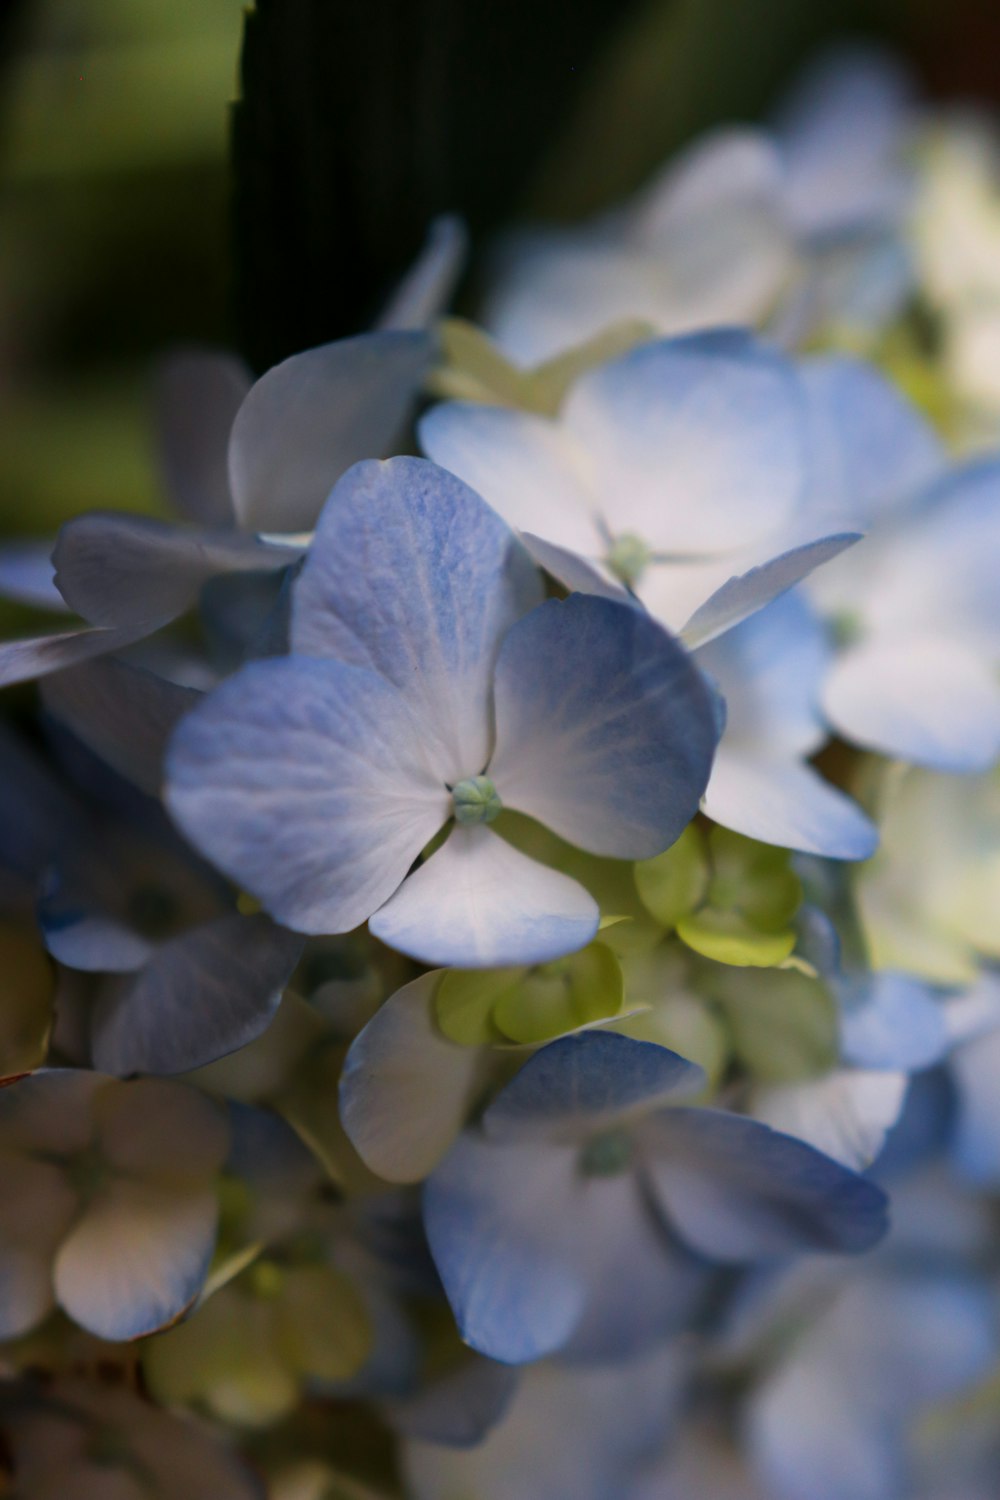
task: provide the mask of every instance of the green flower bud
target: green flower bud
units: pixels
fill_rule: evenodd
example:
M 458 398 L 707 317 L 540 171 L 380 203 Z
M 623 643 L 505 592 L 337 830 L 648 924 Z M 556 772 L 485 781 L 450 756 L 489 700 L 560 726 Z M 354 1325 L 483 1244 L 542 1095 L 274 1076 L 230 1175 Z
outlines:
M 492 780 L 485 776 L 477 776 L 459 781 L 452 790 L 455 820 L 462 826 L 492 823 L 502 810 L 502 804 Z

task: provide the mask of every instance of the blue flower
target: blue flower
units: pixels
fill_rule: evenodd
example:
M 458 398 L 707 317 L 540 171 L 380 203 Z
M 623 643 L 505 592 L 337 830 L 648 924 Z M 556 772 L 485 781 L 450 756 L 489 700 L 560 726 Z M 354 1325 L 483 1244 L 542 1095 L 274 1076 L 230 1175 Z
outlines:
M 577 883 L 522 856 L 489 826 L 502 805 L 534 816 L 582 848 L 623 859 L 658 852 L 674 841 L 697 809 L 717 737 L 712 702 L 688 656 L 660 627 L 629 605 L 583 595 L 540 604 L 540 577 L 508 528 L 473 492 L 431 463 L 401 459 L 355 466 L 333 490 L 293 595 L 290 657 L 249 664 L 205 698 L 177 729 L 167 756 L 167 804 L 180 827 L 209 859 L 258 897 L 277 920 L 304 933 L 343 933 L 366 921 L 381 940 L 427 963 L 471 967 L 542 961 L 582 947 L 598 929 L 598 907 Z M 455 822 L 444 844 L 408 876 L 414 861 L 451 818 Z
M 668 1106 L 673 1096 L 700 1085 L 702 1071 L 666 1048 L 595 1030 L 559 1040 L 538 1051 L 486 1109 L 480 1132 L 466 1134 L 430 1178 L 425 1189 L 425 1220 L 431 1250 L 464 1339 L 482 1352 L 509 1363 L 525 1362 L 568 1346 L 597 1358 L 637 1351 L 689 1317 L 699 1263 L 681 1250 L 673 1235 L 699 1257 L 733 1263 L 779 1259 L 805 1251 L 859 1252 L 873 1246 L 886 1231 L 886 1200 L 880 1189 L 811 1147 L 752 1119 L 714 1109 Z

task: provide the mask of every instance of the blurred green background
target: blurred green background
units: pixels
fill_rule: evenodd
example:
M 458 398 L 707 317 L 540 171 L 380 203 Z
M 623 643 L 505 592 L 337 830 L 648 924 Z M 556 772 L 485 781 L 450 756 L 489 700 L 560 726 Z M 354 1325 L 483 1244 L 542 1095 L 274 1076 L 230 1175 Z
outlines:
M 931 91 L 996 96 L 1000 71 L 1000 6 L 982 0 L 625 0 L 260 0 L 248 23 L 243 102 L 235 113 L 245 12 L 238 0 L 8 0 L 0 20 L 0 533 L 40 534 L 89 506 L 161 509 L 148 417 L 151 365 L 167 345 L 186 341 L 231 343 L 262 367 L 292 350 L 361 328 L 417 247 L 429 214 L 448 208 L 465 213 L 480 244 L 496 224 L 522 212 L 570 216 L 593 209 L 634 187 L 674 146 L 713 121 L 760 116 L 805 55 L 836 35 L 880 35 L 905 51 Z M 9 610 L 3 625 L 29 623 Z

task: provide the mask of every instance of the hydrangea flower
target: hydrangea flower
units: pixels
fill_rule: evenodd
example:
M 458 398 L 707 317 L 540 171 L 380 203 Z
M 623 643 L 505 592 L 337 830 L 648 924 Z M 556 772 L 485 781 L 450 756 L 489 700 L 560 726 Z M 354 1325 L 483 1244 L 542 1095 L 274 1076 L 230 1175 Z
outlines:
M 229 1139 L 225 1115 L 218 1105 L 182 1084 L 157 1080 L 122 1082 L 92 1071 L 40 1071 L 0 1092 L 0 1144 L 7 1186 L 0 1235 L 0 1328 L 7 1339 L 28 1331 L 58 1305 L 83 1327 L 109 1341 L 137 1338 L 179 1318 L 201 1290 L 214 1248 L 218 1213 L 214 1179 L 226 1157 Z
M 808 1250 L 858 1252 L 870 1248 L 886 1232 L 885 1199 L 879 1188 L 794 1138 L 773 1132 L 755 1120 L 713 1109 L 671 1105 L 672 1098 L 701 1085 L 701 1070 L 667 1049 L 612 1033 L 592 1031 L 551 1043 L 534 1055 L 486 1108 L 480 1132 L 466 1134 L 433 1173 L 425 1189 L 425 1219 L 430 1247 L 464 1339 L 489 1356 L 513 1363 L 532 1360 L 572 1342 L 597 1358 L 637 1351 L 678 1325 L 678 1317 L 690 1312 L 691 1280 L 672 1233 L 698 1255 L 729 1263 L 778 1259 Z
M 624 859 L 658 851 L 672 843 L 697 809 L 717 736 L 713 703 L 685 653 L 660 627 L 625 603 L 583 596 L 540 604 L 540 579 L 511 531 L 475 494 L 442 470 L 421 460 L 400 459 L 350 470 L 330 497 L 292 598 L 291 656 L 249 664 L 210 694 L 179 725 L 167 756 L 167 806 L 195 847 L 257 897 L 276 920 L 303 932 L 346 932 L 367 920 L 375 936 L 425 962 L 471 967 L 542 961 L 585 945 L 598 929 L 597 905 L 577 883 L 526 858 L 489 827 L 503 805 L 531 814 L 580 846 Z M 446 843 L 407 876 L 422 849 L 450 822 Z
M 800 511 L 809 471 L 805 407 L 792 364 L 744 333 L 717 331 L 644 345 L 579 377 L 556 420 L 498 407 L 450 401 L 435 408 L 419 424 L 424 451 L 474 486 L 515 526 L 540 562 L 568 586 L 613 596 L 628 591 L 691 646 L 727 702 L 727 720 L 704 809 L 725 825 L 771 842 L 839 858 L 864 859 L 875 849 L 876 832 L 860 811 L 803 763 L 826 737 L 815 699 L 828 654 L 821 627 L 804 602 L 787 602 L 763 619 L 749 618 L 813 569 L 847 547 L 858 534 L 847 527 L 808 526 Z
M 1000 542 L 1000 465 L 988 458 L 948 469 L 941 444 L 922 417 L 870 366 L 841 357 L 811 361 L 803 370 L 813 444 L 819 459 L 804 506 L 812 524 L 862 528 L 866 534 L 849 569 L 839 559 L 811 578 L 806 586 L 839 635 L 840 650 L 822 685 L 821 704 L 832 727 L 857 744 L 937 770 L 963 772 L 987 769 L 1000 753 L 1000 694 L 994 672 L 1000 649 L 1000 625 L 991 565 Z

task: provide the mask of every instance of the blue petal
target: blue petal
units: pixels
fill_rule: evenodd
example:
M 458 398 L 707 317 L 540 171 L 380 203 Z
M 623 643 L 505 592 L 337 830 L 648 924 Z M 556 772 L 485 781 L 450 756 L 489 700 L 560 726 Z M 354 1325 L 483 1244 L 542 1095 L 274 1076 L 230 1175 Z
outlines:
M 867 1170 L 882 1151 L 888 1135 L 901 1118 L 908 1084 L 906 1073 L 843 1068 L 816 1079 L 754 1090 L 753 1116 L 775 1129 L 804 1141 L 846 1166 L 858 1171 Z
M 846 1062 L 859 1068 L 887 1068 L 910 1072 L 922 1070 L 939 1062 L 949 1046 L 945 1009 L 931 988 L 908 974 L 884 972 L 839 980 L 834 987 L 841 1009 L 841 1031 L 843 1055 Z
M 575 1171 L 576 1149 L 533 1141 L 522 1146 L 500 1145 L 470 1134 L 460 1140 L 429 1179 L 424 1190 L 425 1227 L 432 1254 L 464 1341 L 490 1357 L 512 1365 L 534 1360 L 564 1345 L 581 1319 L 590 1291 L 582 1234 L 585 1227 L 576 1201 L 583 1193 Z
M 69 607 L 94 625 L 133 628 L 139 633 L 149 633 L 192 608 L 203 585 L 214 576 L 233 571 L 258 571 L 285 567 L 298 556 L 291 548 L 267 545 L 236 533 L 178 526 L 145 517 L 94 511 L 66 523 L 61 529 L 53 553 L 56 582 Z
M 770 1259 L 808 1251 L 856 1253 L 871 1248 L 887 1232 L 887 1200 L 880 1188 L 795 1138 L 775 1132 L 756 1120 L 713 1109 L 671 1108 L 646 1121 L 642 1128 L 650 1181 L 668 1220 L 691 1247 L 714 1260 L 741 1262 Z
M 685 1311 L 681 1285 L 670 1286 L 673 1267 L 667 1243 L 634 1173 L 591 1179 L 579 1173 L 575 1149 L 532 1140 L 522 1144 L 496 1143 L 472 1135 L 464 1137 L 430 1178 L 425 1189 L 424 1208 L 428 1240 L 463 1339 L 479 1351 L 507 1363 L 521 1363 L 566 1346 L 580 1332 L 580 1355 L 611 1358 L 641 1351 L 678 1325 Z M 602 1316 L 599 1303 L 612 1279 L 622 1283 L 611 1299 L 623 1316 L 620 1324 Z
M 54 582 L 54 569 L 51 559 L 53 540 L 49 539 L 44 541 L 20 541 L 8 542 L 0 548 L 0 596 L 40 609 L 63 613 L 67 607 Z
M 237 413 L 251 386 L 251 374 L 237 357 L 219 350 L 188 349 L 176 351 L 163 360 L 157 372 L 155 415 L 164 482 L 176 508 L 185 518 L 207 525 L 231 525 L 235 521 L 229 489 L 227 461 L 229 435 Z
M 653 1108 L 679 1093 L 692 1092 L 704 1084 L 702 1068 L 666 1048 L 609 1031 L 592 1030 L 560 1038 L 537 1051 L 487 1109 L 483 1124 L 489 1136 L 501 1139 L 548 1135 L 561 1140 L 580 1139 L 627 1116 Z
M 169 736 L 179 719 L 197 703 L 201 694 L 129 663 L 115 660 L 97 660 L 52 676 L 41 689 L 45 708 L 117 772 L 151 795 L 160 794 L 163 757 Z
M 626 355 L 584 374 L 574 385 L 563 409 L 563 421 L 591 459 L 591 483 L 606 525 L 612 533 L 635 532 L 658 551 L 674 554 L 731 552 L 758 539 L 791 517 L 805 478 L 801 396 L 795 371 L 789 362 L 744 332 L 716 330 L 639 346 Z
M 108 987 L 98 1000 L 91 1019 L 92 1053 L 96 1067 L 113 1074 L 182 1072 L 200 1067 L 252 1041 L 270 1024 L 301 951 L 301 940 L 261 916 L 245 917 L 234 913 L 197 927 L 157 947 L 140 971 L 122 986 Z
M 856 861 L 868 859 L 878 847 L 878 830 L 857 805 L 843 793 L 823 780 L 810 766 L 795 760 L 729 751 L 724 741 L 717 755 L 702 805 L 704 812 L 721 825 L 766 843 L 831 858 Z
M 396 893 L 369 921 L 370 931 L 385 943 L 429 965 L 472 968 L 541 963 L 580 949 L 596 935 L 600 917 L 596 902 L 578 882 L 525 856 L 487 827 L 454 827 L 446 843 L 404 881 Z
M 295 533 L 312 530 L 333 484 L 357 460 L 387 455 L 400 438 L 434 354 L 434 342 L 426 332 L 382 331 L 336 341 L 293 356 L 266 372 L 251 389 L 233 422 L 229 450 L 229 479 L 236 515 L 243 526 L 257 531 Z
M 850 742 L 935 770 L 960 773 L 987 770 L 1000 754 L 1000 692 L 991 663 L 956 639 L 904 634 L 882 640 L 878 636 L 845 653 L 835 665 L 822 687 L 822 705 L 831 724 Z
M 806 395 L 812 464 L 803 510 L 804 524 L 817 529 L 867 528 L 896 504 L 904 501 L 940 475 L 946 466 L 946 450 L 928 421 L 877 368 L 847 355 L 827 355 L 804 361 L 801 370 Z
M 180 725 L 168 748 L 166 801 L 172 815 L 194 845 L 219 868 L 258 897 L 277 921 L 305 933 L 342 933 L 360 924 L 392 894 L 421 850 L 448 817 L 451 799 L 423 762 L 421 738 L 402 696 L 383 677 L 343 663 L 291 657 L 249 664 L 206 697 Z
M 511 629 L 502 647 L 496 673 L 496 749 L 488 771 L 506 805 L 537 818 L 567 840 L 593 853 L 631 859 L 652 857 L 673 843 L 694 815 L 706 785 L 717 738 L 714 704 L 690 658 L 668 633 L 640 609 L 593 596 L 575 595 L 564 601 L 548 601 Z
M 456 1368 L 433 1380 L 423 1389 L 408 1397 L 389 1403 L 388 1412 L 392 1427 L 406 1438 L 453 1448 L 471 1448 L 481 1443 L 486 1435 L 503 1417 L 517 1388 L 518 1374 L 515 1369 L 491 1360 L 475 1357 L 462 1361 Z
M 395 685 L 410 707 L 425 752 L 447 784 L 483 772 L 490 752 L 490 704 L 492 672 L 500 642 L 509 627 L 541 598 L 541 578 L 512 533 L 482 500 L 456 478 L 426 461 L 403 458 L 359 465 L 338 484 L 324 510 L 307 561 L 293 589 L 292 650 L 308 655 L 335 658 L 371 669 Z
M 680 632 L 681 641 L 690 649 L 700 648 L 746 620 L 810 574 L 814 569 L 837 556 L 862 538 L 858 532 L 839 532 L 795 547 L 730 579 L 718 588 L 696 609 Z

